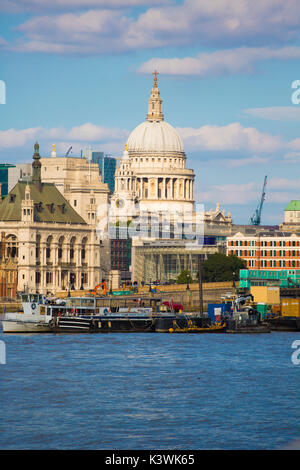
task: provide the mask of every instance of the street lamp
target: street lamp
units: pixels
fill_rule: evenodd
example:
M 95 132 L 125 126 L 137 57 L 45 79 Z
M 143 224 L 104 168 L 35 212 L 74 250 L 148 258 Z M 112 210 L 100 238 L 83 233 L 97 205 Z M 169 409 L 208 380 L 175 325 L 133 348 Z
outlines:
M 187 281 L 187 285 L 186 289 L 188 298 L 188 304 L 190 304 L 190 299 L 191 293 L 189 283 L 189 281 Z

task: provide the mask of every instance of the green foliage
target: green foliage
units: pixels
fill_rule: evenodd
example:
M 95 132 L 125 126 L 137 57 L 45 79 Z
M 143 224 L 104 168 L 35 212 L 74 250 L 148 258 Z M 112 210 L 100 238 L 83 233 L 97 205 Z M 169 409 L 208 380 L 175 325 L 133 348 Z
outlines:
M 215 253 L 217 254 L 210 255 L 207 260 L 203 263 L 202 268 L 202 278 L 203 282 L 215 282 L 234 281 L 232 280 L 239 281 L 239 273 L 240 269 L 247 269 L 245 261 L 241 259 L 234 255 L 227 256 L 221 253 Z
M 180 274 L 178 276 L 176 282 L 179 284 L 185 284 L 190 283 L 192 282 L 192 278 L 190 272 L 187 270 L 182 270 Z

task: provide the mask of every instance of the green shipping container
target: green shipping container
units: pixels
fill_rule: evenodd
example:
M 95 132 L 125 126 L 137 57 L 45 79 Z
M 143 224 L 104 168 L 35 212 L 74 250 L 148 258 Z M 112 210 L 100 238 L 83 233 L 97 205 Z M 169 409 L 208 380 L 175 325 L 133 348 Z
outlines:
M 266 317 L 267 309 L 267 304 L 265 303 L 257 303 L 256 308 L 257 310 L 260 314 L 262 320 Z

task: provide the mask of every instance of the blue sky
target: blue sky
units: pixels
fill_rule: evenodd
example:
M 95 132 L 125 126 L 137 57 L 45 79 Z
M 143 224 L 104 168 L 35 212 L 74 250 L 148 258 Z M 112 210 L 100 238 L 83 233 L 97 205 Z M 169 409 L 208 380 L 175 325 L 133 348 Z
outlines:
M 0 79 L 6 83 L 6 104 L 0 104 L 0 162 L 30 162 L 35 140 L 39 140 L 41 156 L 50 155 L 52 143 L 56 144 L 57 152 L 63 155 L 72 144 L 75 155 L 88 146 L 120 157 L 130 131 L 146 118 L 148 98 L 153 81 L 152 72 L 156 67 L 159 71 L 159 82 L 165 119 L 177 129 L 183 139 L 188 165 L 196 171 L 195 195 L 198 202 L 203 202 L 208 210 L 218 202 L 231 213 L 235 223 L 248 223 L 259 202 L 264 176 L 269 175 L 262 220 L 263 224 L 278 224 L 283 221 L 284 208 L 290 200 L 300 198 L 300 105 L 292 102 L 292 82 L 300 79 L 300 3 L 295 0 L 209 0 L 151 0 L 2 0 L 0 7 Z

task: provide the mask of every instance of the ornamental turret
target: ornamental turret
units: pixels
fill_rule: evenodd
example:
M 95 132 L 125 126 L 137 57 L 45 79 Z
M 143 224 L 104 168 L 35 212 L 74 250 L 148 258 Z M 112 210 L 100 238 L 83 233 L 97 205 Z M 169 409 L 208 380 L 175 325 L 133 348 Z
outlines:
M 22 213 L 21 215 L 21 219 L 23 222 L 32 223 L 34 220 L 34 201 L 31 199 L 30 188 L 28 181 L 26 186 L 24 198 L 21 203 L 21 209 Z
M 34 147 L 35 152 L 33 156 L 32 171 L 32 181 L 40 192 L 42 187 L 41 178 L 41 165 L 39 151 L 39 145 L 36 141 L 36 143 Z

